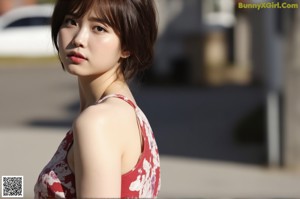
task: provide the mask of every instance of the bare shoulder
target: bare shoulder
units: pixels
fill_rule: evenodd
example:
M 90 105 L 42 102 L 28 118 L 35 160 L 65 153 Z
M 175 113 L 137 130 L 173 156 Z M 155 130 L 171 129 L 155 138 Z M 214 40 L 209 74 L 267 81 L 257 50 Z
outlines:
M 125 121 L 131 117 L 135 117 L 135 112 L 133 108 L 126 102 L 120 99 L 116 98 L 108 98 L 110 99 L 106 99 L 103 103 L 96 104 L 87 108 L 76 118 L 75 123 L 76 126 L 81 127 L 81 126 L 85 127 L 97 125 L 112 125 L 121 124 L 123 120 L 124 121 Z
M 76 119 L 73 125 L 73 128 L 77 136 L 91 136 L 95 138 L 102 136 L 107 136 L 106 138 L 114 140 L 114 142 L 118 141 L 122 141 L 122 137 L 127 135 L 123 131 L 130 128 L 130 126 L 136 124 L 136 117 L 134 109 L 126 102 L 120 99 L 114 98 L 109 98 L 101 103 L 89 107 L 84 110 Z

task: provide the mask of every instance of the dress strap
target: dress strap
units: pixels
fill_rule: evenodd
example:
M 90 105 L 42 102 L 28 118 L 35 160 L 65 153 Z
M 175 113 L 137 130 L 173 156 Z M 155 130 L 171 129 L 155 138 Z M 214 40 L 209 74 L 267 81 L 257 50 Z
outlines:
M 104 101 L 109 98 L 113 97 L 121 99 L 126 102 L 130 105 L 135 109 L 136 109 L 136 107 L 135 103 L 130 100 L 130 99 L 123 95 L 119 94 L 112 94 L 108 95 L 100 99 L 95 103 L 98 104 Z

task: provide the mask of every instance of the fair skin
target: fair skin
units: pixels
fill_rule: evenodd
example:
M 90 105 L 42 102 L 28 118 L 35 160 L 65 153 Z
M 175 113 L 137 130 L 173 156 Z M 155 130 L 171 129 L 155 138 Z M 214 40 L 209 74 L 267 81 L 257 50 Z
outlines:
M 65 68 L 69 73 L 77 76 L 78 80 L 80 99 L 80 113 L 73 124 L 73 128 L 74 142 L 68 153 L 67 157 L 70 168 L 74 172 L 76 181 L 76 193 L 78 198 L 119 198 L 121 194 L 121 175 L 130 171 L 135 165 L 140 157 L 142 145 L 141 138 L 136 116 L 134 109 L 125 102 L 119 99 L 114 98 L 110 98 L 104 101 L 100 104 L 94 105 L 97 100 L 107 95 L 117 93 L 124 95 L 135 102 L 133 97 L 122 75 L 117 73 L 119 66 L 119 59 L 128 57 L 131 53 L 121 50 L 120 40 L 111 27 L 106 25 L 98 19 L 93 11 L 86 14 L 83 18 L 77 19 L 73 16 L 67 15 L 61 28 L 58 35 L 59 51 L 59 55 L 63 63 Z

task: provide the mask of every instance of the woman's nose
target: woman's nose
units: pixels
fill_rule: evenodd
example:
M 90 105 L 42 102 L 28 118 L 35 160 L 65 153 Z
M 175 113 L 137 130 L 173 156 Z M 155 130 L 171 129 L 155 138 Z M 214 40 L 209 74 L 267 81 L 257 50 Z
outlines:
M 86 47 L 89 34 L 87 30 L 84 28 L 79 29 L 78 31 L 74 37 L 73 41 L 73 45 L 77 47 Z

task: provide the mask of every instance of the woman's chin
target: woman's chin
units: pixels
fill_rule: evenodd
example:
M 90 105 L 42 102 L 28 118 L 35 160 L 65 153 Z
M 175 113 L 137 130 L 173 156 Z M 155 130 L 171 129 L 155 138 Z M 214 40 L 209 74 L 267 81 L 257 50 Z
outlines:
M 70 65 L 66 65 L 65 68 L 68 73 L 72 75 L 81 76 L 85 74 L 81 74 L 84 72 L 82 71 L 81 71 L 79 67 L 75 65 L 69 64 Z

